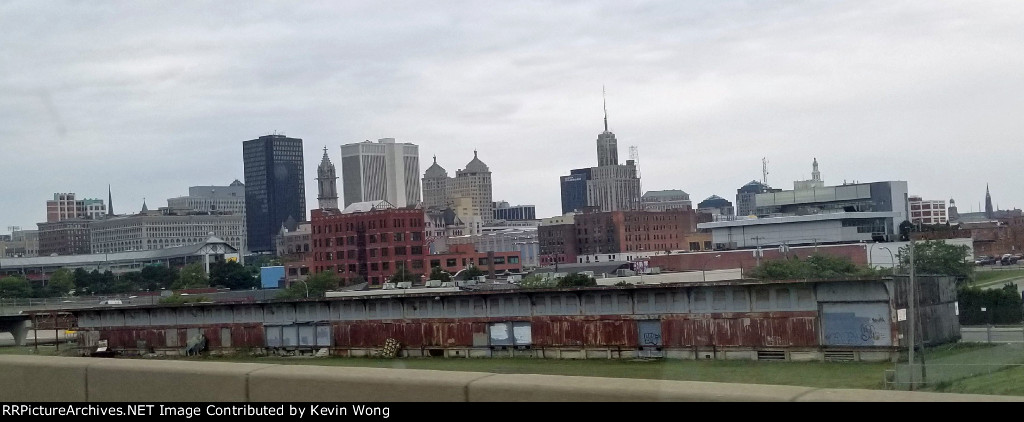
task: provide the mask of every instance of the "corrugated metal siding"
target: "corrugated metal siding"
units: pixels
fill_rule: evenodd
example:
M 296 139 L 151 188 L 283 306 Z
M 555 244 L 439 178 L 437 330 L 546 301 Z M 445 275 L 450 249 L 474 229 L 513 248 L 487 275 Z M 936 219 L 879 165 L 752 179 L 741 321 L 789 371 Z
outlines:
M 817 300 L 823 302 L 875 301 L 889 301 L 889 294 L 884 284 L 877 282 L 852 282 L 841 282 L 819 283 L 816 288 Z
M 788 315 L 780 313 L 767 314 L 751 317 L 719 318 L 667 318 L 662 320 L 662 337 L 666 347 L 716 346 L 772 347 L 793 346 L 805 346 L 812 347 L 817 345 L 816 317 L 805 312 Z
M 466 294 L 442 298 L 416 296 L 402 299 L 358 299 L 323 302 L 281 302 L 264 304 L 193 306 L 133 309 L 89 310 L 78 313 L 80 325 L 108 330 L 120 347 L 136 347 L 134 341 L 144 336 L 151 346 L 183 347 L 190 338 L 188 330 L 203 328 L 211 347 L 266 347 L 264 326 L 279 326 L 281 345 L 321 343 L 321 336 L 338 348 L 377 348 L 393 337 L 406 347 L 480 347 L 488 345 L 488 324 L 529 322 L 530 341 L 534 347 L 638 347 L 639 339 L 638 319 L 660 323 L 663 347 L 786 347 L 791 346 L 816 347 L 819 343 L 818 295 L 809 283 L 769 283 L 737 286 L 700 286 L 547 292 Z M 837 295 L 851 301 L 886 293 L 885 282 L 829 282 L 834 285 L 824 296 Z M 937 322 L 925 324 L 925 332 L 951 332 L 956 321 L 939 318 L 950 312 L 947 305 L 935 311 Z M 127 334 L 114 328 L 129 321 L 131 329 L 157 329 L 149 334 Z M 324 329 L 332 335 L 311 334 L 309 322 L 331 321 Z M 948 286 L 936 286 L 931 294 L 939 298 L 950 295 Z M 231 336 L 230 341 L 222 341 L 221 336 Z M 164 330 L 172 326 L 169 338 Z
M 638 329 L 634 320 L 596 320 L 584 322 L 584 335 L 583 344 L 587 346 L 607 346 L 636 347 L 638 343 L 637 340 L 637 331 Z

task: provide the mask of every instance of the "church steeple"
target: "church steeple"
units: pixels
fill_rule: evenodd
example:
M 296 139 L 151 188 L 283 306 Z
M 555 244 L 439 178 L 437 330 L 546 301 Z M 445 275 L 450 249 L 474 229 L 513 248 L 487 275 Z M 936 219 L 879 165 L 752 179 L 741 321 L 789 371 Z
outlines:
M 110 217 L 114 216 L 113 208 L 112 203 L 112 197 L 111 188 L 109 184 L 108 185 L 108 193 L 107 216 Z
M 325 145 L 322 160 L 317 170 L 318 174 L 318 200 L 320 209 L 338 209 L 337 179 L 335 166 L 331 162 L 328 155 L 326 146 Z
M 816 181 L 821 181 L 818 163 L 815 156 L 812 165 L 812 176 L 811 180 Z
M 990 194 L 989 185 L 987 182 L 986 186 L 985 203 L 985 214 L 986 218 L 993 218 L 994 212 L 991 195 Z

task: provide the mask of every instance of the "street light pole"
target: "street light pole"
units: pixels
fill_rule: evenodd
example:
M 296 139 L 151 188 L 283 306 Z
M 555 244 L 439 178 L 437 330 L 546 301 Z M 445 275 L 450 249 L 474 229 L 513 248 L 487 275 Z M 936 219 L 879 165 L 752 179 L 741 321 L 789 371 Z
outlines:
M 309 297 L 309 295 L 308 284 L 303 280 L 298 280 L 296 281 L 302 282 L 305 288 L 305 296 L 308 300 Z
M 882 247 L 879 249 L 885 250 L 889 253 L 891 260 L 891 275 L 895 275 L 895 265 L 894 256 L 891 250 L 887 247 Z

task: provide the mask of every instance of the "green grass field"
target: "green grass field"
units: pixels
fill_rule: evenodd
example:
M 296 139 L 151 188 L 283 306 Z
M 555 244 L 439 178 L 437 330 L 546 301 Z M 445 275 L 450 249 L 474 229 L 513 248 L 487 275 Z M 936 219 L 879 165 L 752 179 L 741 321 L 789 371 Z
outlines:
M 726 360 L 711 361 L 673 360 L 610 360 L 606 359 L 564 360 L 517 358 L 489 358 L 471 359 L 449 358 L 414 358 L 392 359 L 348 358 L 227 357 L 206 357 L 198 359 L 212 361 L 249 362 L 279 364 L 294 364 L 463 371 L 514 374 L 539 374 L 719 382 L 794 385 L 824 388 L 852 388 L 883 389 L 883 371 L 893 366 L 888 363 L 773 362 Z
M 1024 278 L 1024 270 L 989 270 L 985 271 L 975 271 L 975 277 L 974 286 L 985 287 L 996 285 L 1002 286 L 1000 284 L 1010 280 L 1020 278 Z
M 886 370 L 894 368 L 892 363 L 832 362 L 764 362 L 740 360 L 610 360 L 606 359 L 566 360 L 515 358 L 408 358 L 392 359 L 358 358 L 263 357 L 236 355 L 232 356 L 169 357 L 163 358 L 215 362 L 247 362 L 290 365 L 311 365 L 483 372 L 505 374 L 536 374 L 739 383 L 786 385 L 831 388 L 884 389 L 883 375 Z M 979 394 L 1024 395 L 1024 366 L 1006 365 L 993 365 L 989 373 L 949 382 L 940 383 L 924 387 L 928 391 Z M 984 363 L 986 354 L 999 353 L 995 345 L 959 343 L 926 349 L 927 360 L 931 363 L 955 364 L 964 363 Z M 59 354 L 51 344 L 37 349 L 31 346 L 11 347 L 0 347 L 0 355 L 39 355 L 50 356 Z M 71 347 L 62 346 L 60 355 L 78 355 Z
M 960 380 L 949 383 L 943 383 L 933 386 L 928 390 L 940 392 L 974 394 L 1009 395 L 1024 396 L 1024 366 L 1012 366 L 987 375 L 983 375 Z

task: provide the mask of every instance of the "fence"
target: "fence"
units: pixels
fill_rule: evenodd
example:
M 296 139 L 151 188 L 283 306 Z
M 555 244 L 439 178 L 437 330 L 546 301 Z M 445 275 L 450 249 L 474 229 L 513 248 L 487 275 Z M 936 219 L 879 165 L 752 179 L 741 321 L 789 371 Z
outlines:
M 992 374 L 996 372 L 1012 368 L 1024 367 L 1024 342 L 1019 340 L 1012 343 L 1005 343 L 953 355 L 946 355 L 933 359 L 925 359 L 924 363 L 906 364 L 897 364 L 893 370 L 886 371 L 885 378 L 885 384 L 889 389 L 907 390 L 947 383 L 972 377 Z M 1017 328 L 1016 334 L 1021 334 L 1021 328 Z

